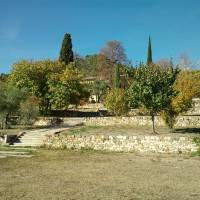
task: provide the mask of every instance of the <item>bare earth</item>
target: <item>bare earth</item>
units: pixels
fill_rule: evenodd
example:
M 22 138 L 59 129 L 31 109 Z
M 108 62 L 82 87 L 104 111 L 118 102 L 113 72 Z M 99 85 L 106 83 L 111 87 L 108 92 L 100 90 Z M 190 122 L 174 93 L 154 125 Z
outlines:
M 60 151 L 38 150 L 32 158 L 22 158 L 12 157 L 0 159 L 0 199 L 5 200 L 29 199 L 40 200 L 46 199 L 59 200 L 125 200 L 153 199 L 168 200 L 184 200 L 189 199 L 196 200 L 200 200 L 200 157 L 192 157 L 188 155 L 173 155 L 145 154 L 142 155 L 133 153 L 109 153 L 86 151 Z

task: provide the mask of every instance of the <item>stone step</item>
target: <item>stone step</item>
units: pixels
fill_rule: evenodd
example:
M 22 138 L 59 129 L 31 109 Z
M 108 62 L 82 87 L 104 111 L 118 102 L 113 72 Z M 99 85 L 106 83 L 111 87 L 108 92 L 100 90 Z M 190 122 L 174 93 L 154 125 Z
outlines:
M 24 157 L 27 158 L 32 157 L 34 156 L 29 154 L 25 155 L 27 154 L 23 155 L 17 155 L 13 154 L 12 156 L 12 154 L 8 155 L 7 156 L 3 154 L 4 158 L 9 157 Z
M 36 137 L 37 138 L 46 137 L 46 135 L 27 135 L 20 138 L 29 138 L 34 137 L 32 138 Z
M 25 137 L 27 138 L 22 137 L 24 138 L 19 138 L 19 140 L 24 140 L 22 139 L 28 140 L 35 139 L 42 140 L 46 138 L 47 137 Z
M 31 154 L 29 152 L 19 151 L 0 151 L 0 154 L 8 155 L 12 154 L 19 155 Z
M 31 140 L 29 141 L 35 140 L 33 141 L 37 140 L 42 141 L 46 139 L 47 138 L 22 138 L 18 140 L 19 141 L 24 141 Z M 16 141 L 16 142 L 17 142 L 17 141 Z
M 24 135 L 21 137 L 32 136 L 45 136 L 50 134 L 28 134 L 30 133 Z
M 14 143 L 43 143 L 43 140 L 25 140 L 23 141 L 19 141 Z
M 37 149 L 31 148 L 26 148 L 16 147 L 12 147 L 11 145 L 8 147 L 3 147 L 5 146 L 0 147 L 0 151 L 26 151 L 24 152 L 29 151 L 32 150 L 30 151 L 34 151 Z
M 44 139 L 47 137 L 21 137 L 23 138 L 19 138 L 19 140 L 26 139 L 41 139 L 39 140 Z
M 16 143 L 18 144 L 13 144 L 14 147 L 20 147 L 18 146 L 29 147 L 38 146 L 42 146 L 42 143 Z
M 43 141 L 37 140 L 27 140 L 25 141 L 24 139 L 23 141 L 15 142 L 18 143 L 43 143 Z
M 19 138 L 43 138 L 47 136 L 48 135 L 28 135 L 24 136 Z
M 14 143 L 14 144 L 19 143 L 21 144 L 26 143 L 43 143 L 43 141 L 39 140 L 35 141 L 37 140 L 32 141 L 34 140 L 30 141 L 32 140 L 28 140 L 24 141 L 19 141 Z
M 34 147 L 38 146 L 38 147 L 42 145 L 42 143 L 15 143 L 12 145 L 10 146 L 14 146 L 15 148 L 15 146 L 20 147 L 33 147 L 34 145 Z
M 15 146 L 19 147 L 34 146 L 40 146 L 42 145 L 44 140 L 45 140 L 47 136 L 53 135 L 60 132 L 69 129 L 67 128 L 58 128 L 54 129 L 41 129 L 37 130 L 27 131 L 19 138 L 19 142 L 16 142 L 12 145 L 10 146 L 17 147 Z

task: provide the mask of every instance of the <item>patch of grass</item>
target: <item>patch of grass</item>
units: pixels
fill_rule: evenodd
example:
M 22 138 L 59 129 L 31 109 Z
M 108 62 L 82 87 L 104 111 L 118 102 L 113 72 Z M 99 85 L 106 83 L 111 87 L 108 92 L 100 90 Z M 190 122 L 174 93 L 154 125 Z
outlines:
M 76 127 L 72 128 L 65 132 L 62 132 L 62 134 L 73 135 L 81 134 L 93 131 L 100 128 L 100 126 L 82 126 L 80 127 Z
M 0 146 L 0 151 L 8 151 L 23 152 L 31 153 L 35 150 L 31 148 L 17 147 L 17 148 L 6 146 Z
M 200 156 L 200 137 L 196 137 L 192 140 L 197 144 L 198 148 L 198 150 L 197 151 L 192 153 L 193 156 Z
M 134 126 L 130 124 L 131 125 L 119 125 L 121 124 L 117 125 L 99 126 L 82 126 L 71 128 L 70 130 L 63 132 L 63 134 L 72 135 L 80 134 L 85 135 L 110 135 L 126 135 L 130 136 L 135 135 L 152 135 L 152 130 L 151 132 L 152 127 L 150 126 Z M 186 136 L 194 138 L 195 137 L 200 135 L 196 132 L 192 132 L 193 128 L 192 130 L 188 129 L 186 130 L 190 130 L 189 132 L 181 131 L 176 131 L 172 133 L 168 128 L 169 127 L 156 127 L 156 131 L 157 131 L 159 135 L 172 136 Z
M 194 171 L 198 172 L 200 165 L 199 158 L 187 157 L 187 159 L 181 155 L 155 155 L 150 154 L 144 155 L 129 153 L 105 153 L 86 150 L 82 151 L 68 150 L 48 150 L 39 149 L 33 157 L 27 158 L 9 157 L 0 159 L 0 170 L 1 174 L 0 183 L 0 199 L 5 199 L 14 200 L 18 199 L 23 200 L 31 199 L 35 200 L 56 199 L 61 199 L 92 200 L 97 199 L 101 200 L 106 199 L 124 200 L 139 199 L 173 199 L 180 200 L 187 199 L 200 200 L 199 186 L 200 182 L 200 176 L 197 172 L 194 177 Z M 184 162 L 179 162 L 181 158 Z

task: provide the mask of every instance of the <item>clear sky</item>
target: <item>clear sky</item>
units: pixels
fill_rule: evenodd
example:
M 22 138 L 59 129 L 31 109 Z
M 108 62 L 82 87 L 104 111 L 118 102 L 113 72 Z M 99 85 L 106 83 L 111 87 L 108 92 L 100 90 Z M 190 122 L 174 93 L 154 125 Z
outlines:
M 12 63 L 22 59 L 40 59 L 47 58 L 54 59 L 58 57 L 61 44 L 65 32 L 72 34 L 73 46 L 74 51 L 82 55 L 98 53 L 101 48 L 105 45 L 106 41 L 113 40 L 118 40 L 122 42 L 128 56 L 134 63 L 137 61 L 146 61 L 147 44 L 149 35 L 151 34 L 153 51 L 153 59 L 156 60 L 173 57 L 175 61 L 182 53 L 186 53 L 194 60 L 200 60 L 200 0 L 0 0 L 0 72 L 8 72 Z

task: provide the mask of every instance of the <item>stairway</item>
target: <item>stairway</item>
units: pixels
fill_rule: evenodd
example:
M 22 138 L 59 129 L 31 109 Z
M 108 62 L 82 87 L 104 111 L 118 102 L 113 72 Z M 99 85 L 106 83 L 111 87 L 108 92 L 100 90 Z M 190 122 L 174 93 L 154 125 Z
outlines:
M 60 132 L 69 129 L 67 128 L 50 128 L 48 129 L 40 129 L 29 131 L 25 131 L 25 133 L 14 143 L 10 146 L 19 147 L 26 147 L 24 146 L 38 147 L 42 145 L 44 140 L 45 140 L 48 135 L 53 135 Z

